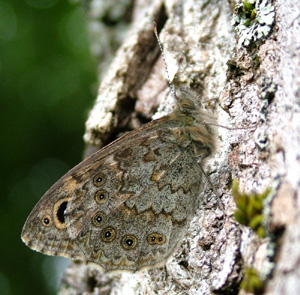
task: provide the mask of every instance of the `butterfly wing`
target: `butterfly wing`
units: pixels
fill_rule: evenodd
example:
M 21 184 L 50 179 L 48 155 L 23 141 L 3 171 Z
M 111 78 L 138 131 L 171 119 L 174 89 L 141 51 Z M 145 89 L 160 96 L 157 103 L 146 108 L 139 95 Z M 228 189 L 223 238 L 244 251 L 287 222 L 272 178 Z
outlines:
M 84 260 L 85 258 L 81 250 L 73 239 L 71 240 L 66 229 L 67 225 L 64 218 L 64 211 L 70 198 L 65 187 L 61 186 L 52 191 L 50 188 L 51 194 L 43 197 L 36 205 L 28 217 L 23 228 L 21 236 L 24 243 L 34 250 L 48 255 L 63 256 L 75 260 Z
M 164 261 L 169 257 L 180 240 L 189 221 L 195 210 L 195 205 L 201 186 L 201 169 L 193 154 L 192 146 L 180 143 L 179 138 L 175 136 L 179 128 L 177 120 L 171 124 L 169 120 L 157 122 L 138 131 L 138 138 L 133 133 L 109 147 L 110 153 L 102 157 L 94 166 L 90 178 L 82 185 L 80 197 L 70 203 L 66 217 L 69 233 L 77 242 L 89 262 L 100 266 L 108 271 L 117 269 L 136 270 L 144 267 L 156 265 Z M 160 124 L 159 129 L 156 124 Z M 101 180 L 97 184 L 97 179 Z
M 158 137 L 152 140 L 151 144 L 144 150 L 144 141 L 136 142 L 134 152 L 134 161 L 123 161 L 118 154 L 114 155 L 120 162 L 118 167 L 119 171 L 114 173 L 122 175 L 118 190 L 107 196 L 107 207 L 94 201 L 93 207 L 95 211 L 84 224 L 76 240 L 82 249 L 89 262 L 96 264 L 109 271 L 118 269 L 137 270 L 146 267 L 158 265 L 169 257 L 182 237 L 189 220 L 195 211 L 195 204 L 201 187 L 201 170 L 195 159 L 191 160 L 189 152 L 181 147 L 162 140 Z M 104 182 L 101 190 L 110 191 Z M 154 146 L 157 150 L 156 155 L 148 155 L 154 151 Z M 110 210 L 110 197 L 114 208 Z M 85 211 L 85 203 L 80 210 Z
M 169 257 L 180 240 L 195 209 L 195 205 L 201 186 L 202 171 L 198 161 L 204 158 L 199 152 L 204 150 L 199 143 L 195 145 L 196 139 L 203 135 L 200 127 L 195 128 L 191 119 L 179 112 L 151 122 L 108 145 L 72 169 L 48 190 L 35 207 L 25 223 L 22 234 L 23 241 L 34 249 L 50 255 L 58 255 L 85 260 L 109 271 L 118 269 L 133 270 L 156 265 L 164 261 Z

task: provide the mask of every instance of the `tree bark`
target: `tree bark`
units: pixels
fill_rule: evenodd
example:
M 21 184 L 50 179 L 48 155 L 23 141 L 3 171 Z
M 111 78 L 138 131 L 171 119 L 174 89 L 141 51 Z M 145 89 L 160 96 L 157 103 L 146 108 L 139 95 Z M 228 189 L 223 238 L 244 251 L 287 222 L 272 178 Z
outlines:
M 198 94 L 203 107 L 214 110 L 219 125 L 230 126 L 232 130 L 218 127 L 218 151 L 204 168 L 215 190 L 207 184 L 199 196 L 200 204 L 183 241 L 164 267 L 135 273 L 105 274 L 89 268 L 83 263 L 74 263 L 66 270 L 59 294 L 213 294 L 245 294 L 240 285 L 247 267 L 254 268 L 264 282 L 263 294 L 298 294 L 300 289 L 300 224 L 299 220 L 300 150 L 300 6 L 299 0 L 262 0 L 250 1 L 256 9 L 248 11 L 241 2 L 226 1 L 160 0 L 150 1 L 136 0 L 132 9 L 132 21 L 124 42 L 118 51 L 107 73 L 103 77 L 96 102 L 87 121 L 85 139 L 88 147 L 86 155 L 106 144 L 117 134 L 140 126 L 144 121 L 161 116 L 171 111 L 175 104 L 169 91 L 161 55 L 153 33 L 152 21 L 157 22 L 170 76 L 176 88 L 184 86 L 191 88 Z M 236 206 L 231 193 L 231 179 L 239 179 L 239 189 L 246 193 L 262 193 L 268 188 L 272 190 L 264 204 L 264 211 L 268 235 L 263 239 L 247 227 L 240 225 L 233 216 Z M 100 2 L 95 0 L 86 4 L 93 25 L 96 21 L 95 3 Z M 99 39 L 93 38 L 94 47 Z

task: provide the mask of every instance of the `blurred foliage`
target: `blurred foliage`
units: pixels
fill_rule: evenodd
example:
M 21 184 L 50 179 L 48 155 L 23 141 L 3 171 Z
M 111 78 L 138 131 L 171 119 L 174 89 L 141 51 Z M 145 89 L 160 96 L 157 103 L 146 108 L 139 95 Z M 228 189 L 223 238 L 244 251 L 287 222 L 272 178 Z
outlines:
M 22 227 L 32 208 L 47 189 L 67 171 L 81 160 L 83 145 L 84 122 L 95 95 L 91 89 L 96 89 L 96 65 L 90 53 L 85 14 L 82 8 L 67 1 L 51 0 L 0 0 L 0 50 L 1 154 L 1 189 L 2 187 L 0 210 L 0 295 L 35 294 L 56 294 L 58 287 L 58 279 L 66 260 L 57 258 L 48 257 L 31 250 L 23 244 L 20 238 Z

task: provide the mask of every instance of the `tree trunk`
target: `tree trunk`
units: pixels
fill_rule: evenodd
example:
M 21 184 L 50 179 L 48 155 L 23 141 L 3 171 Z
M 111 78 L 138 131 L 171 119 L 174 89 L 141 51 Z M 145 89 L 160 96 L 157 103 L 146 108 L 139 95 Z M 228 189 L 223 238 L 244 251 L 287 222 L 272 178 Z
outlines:
M 136 0 L 132 8 L 131 25 L 123 44 L 117 52 L 108 72 L 103 77 L 96 103 L 87 120 L 85 138 L 88 148 L 86 154 L 106 144 L 117 134 L 137 127 L 151 118 L 157 118 L 171 111 L 175 104 L 169 91 L 161 55 L 153 33 L 152 20 L 157 22 L 170 77 L 176 88 L 184 86 L 194 90 L 205 108 L 213 109 L 218 119 L 218 125 L 229 126 L 232 130 L 218 127 L 218 151 L 204 169 L 214 188 L 207 183 L 199 196 L 200 204 L 183 241 L 164 267 L 134 273 L 104 274 L 88 267 L 83 263 L 73 263 L 65 273 L 59 294 L 216 294 L 242 294 L 259 292 L 240 288 L 248 268 L 255 269 L 265 286 L 259 290 L 264 294 L 298 294 L 300 289 L 300 224 L 299 220 L 300 152 L 300 4 L 299 0 L 256 0 L 242 3 L 231 1 L 156 0 L 152 1 Z M 236 206 L 231 190 L 232 179 L 239 179 L 239 191 L 260 195 L 267 189 L 272 189 L 264 203 L 266 238 L 261 238 L 249 228 L 238 223 L 234 216 Z M 101 0 L 94 0 L 87 5 L 91 23 L 95 27 L 92 41 L 95 48 L 100 39 L 95 38 L 98 28 L 100 37 L 102 26 L 97 26 L 96 4 Z M 112 5 L 112 11 L 117 10 L 116 6 Z

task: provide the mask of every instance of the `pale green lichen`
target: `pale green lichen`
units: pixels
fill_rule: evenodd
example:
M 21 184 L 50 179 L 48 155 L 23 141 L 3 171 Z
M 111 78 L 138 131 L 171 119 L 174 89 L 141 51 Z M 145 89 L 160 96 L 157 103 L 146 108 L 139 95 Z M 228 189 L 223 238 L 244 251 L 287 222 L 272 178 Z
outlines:
M 275 268 L 275 264 L 274 259 L 276 252 L 276 243 L 271 239 L 270 239 L 267 246 L 267 255 L 265 260 L 264 260 L 262 268 L 260 272 L 260 276 L 263 280 L 267 280 L 267 278 L 271 275 Z
M 252 43 L 267 37 L 271 32 L 273 26 L 275 22 L 275 8 L 271 0 L 245 0 L 240 2 L 235 5 L 235 13 L 232 18 L 232 24 L 235 28 L 236 32 L 239 36 L 238 47 L 248 46 Z
M 260 85 L 260 89 L 259 98 L 262 100 L 260 108 L 260 121 L 263 123 L 267 121 L 268 109 L 275 96 L 277 89 L 277 84 L 274 83 L 272 78 L 269 78 L 264 76 L 261 78 Z M 260 151 L 267 151 L 269 146 L 269 141 L 267 135 L 267 130 L 264 130 L 264 131 L 258 134 L 256 138 L 255 142 L 258 147 Z
M 259 95 L 259 98 L 263 100 L 268 100 L 268 104 L 269 102 L 270 104 L 273 99 L 277 90 L 277 85 L 273 82 L 272 78 L 262 77 L 261 82 L 260 84 L 261 88 Z
M 269 140 L 267 135 L 264 131 L 263 133 L 259 133 L 255 141 L 255 142 L 258 147 L 260 151 L 267 151 L 269 147 Z
M 261 79 L 260 86 L 260 90 L 259 97 L 262 101 L 260 111 L 260 119 L 262 122 L 266 122 L 268 112 L 268 108 L 270 104 L 273 100 L 275 96 L 277 90 L 277 86 L 278 85 L 273 82 L 272 78 L 264 77 L 264 75 Z

